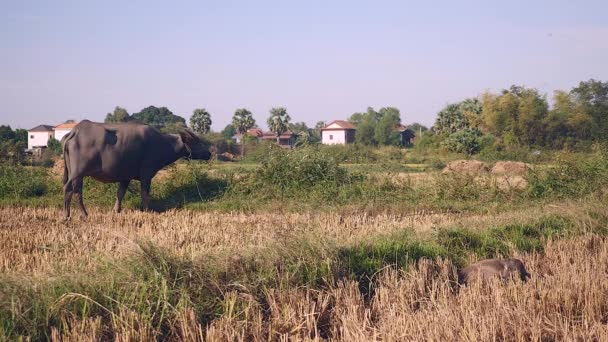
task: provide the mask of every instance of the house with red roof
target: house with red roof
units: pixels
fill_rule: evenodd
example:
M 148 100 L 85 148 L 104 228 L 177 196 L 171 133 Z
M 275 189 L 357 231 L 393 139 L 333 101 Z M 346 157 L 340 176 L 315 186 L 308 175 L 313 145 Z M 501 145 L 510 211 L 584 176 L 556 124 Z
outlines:
M 60 141 L 66 135 L 78 124 L 73 120 L 67 120 L 67 121 L 54 127 L 54 138 Z
M 278 143 L 280 147 L 285 148 L 291 148 L 295 145 L 297 135 L 293 132 L 290 129 L 280 134 L 278 138 Z M 273 141 L 277 142 L 277 135 L 273 132 L 265 132 L 261 138 L 262 140 L 269 141 Z
M 41 153 L 41 149 L 46 148 L 48 144 L 49 138 L 54 138 L 60 141 L 66 135 L 78 124 L 73 120 L 69 120 L 65 122 L 56 126 L 46 125 L 39 125 L 29 130 L 28 131 L 28 150 L 33 151 L 37 153 Z

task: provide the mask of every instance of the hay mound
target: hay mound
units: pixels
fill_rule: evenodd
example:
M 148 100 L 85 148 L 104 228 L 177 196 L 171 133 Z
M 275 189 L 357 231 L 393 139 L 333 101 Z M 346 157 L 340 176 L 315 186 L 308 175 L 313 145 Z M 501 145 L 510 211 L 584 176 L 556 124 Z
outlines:
M 507 175 L 513 176 L 516 175 L 525 175 L 528 171 L 532 169 L 531 165 L 522 162 L 506 161 L 501 162 L 497 162 L 491 170 L 492 174 Z
M 486 164 L 480 161 L 474 160 L 456 160 L 458 161 L 453 161 L 447 164 L 442 173 L 453 173 L 468 174 L 473 175 L 488 172 L 490 168 Z
M 63 177 L 64 169 L 64 161 L 62 157 L 57 157 L 59 158 L 53 158 L 54 164 L 51 170 L 50 174 L 54 177 L 61 178 Z

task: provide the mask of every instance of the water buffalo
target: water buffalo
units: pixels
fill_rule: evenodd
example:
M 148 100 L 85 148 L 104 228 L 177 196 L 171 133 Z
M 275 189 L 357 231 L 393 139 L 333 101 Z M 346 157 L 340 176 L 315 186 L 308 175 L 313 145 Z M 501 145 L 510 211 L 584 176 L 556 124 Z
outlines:
M 521 260 L 513 258 L 510 259 L 488 259 L 479 261 L 468 266 L 459 272 L 458 277 L 460 284 L 468 284 L 478 278 L 481 278 L 482 281 L 487 281 L 493 277 L 499 277 L 504 283 L 513 276 L 519 277 L 522 281 L 526 281 L 530 276 Z
M 70 215 L 70 207 L 72 196 L 76 196 L 82 215 L 87 216 L 87 212 L 84 206 L 82 195 L 84 177 L 88 176 L 105 183 L 115 182 L 119 183 L 114 211 L 120 212 L 122 200 L 131 180 L 139 180 L 141 184 L 141 205 L 144 210 L 148 209 L 151 180 L 159 170 L 182 157 L 188 157 L 193 159 L 208 160 L 211 155 L 209 150 L 193 132 L 185 130 L 177 134 L 165 134 L 148 125 L 134 123 L 104 124 L 83 120 L 66 136 L 62 140 L 64 159 L 64 215 L 66 220 Z

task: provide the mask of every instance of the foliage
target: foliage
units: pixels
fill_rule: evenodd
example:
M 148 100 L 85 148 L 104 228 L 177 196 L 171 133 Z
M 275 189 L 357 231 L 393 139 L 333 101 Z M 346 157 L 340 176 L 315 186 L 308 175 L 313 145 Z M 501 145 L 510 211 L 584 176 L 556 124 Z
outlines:
M 481 105 L 478 99 L 467 99 L 462 102 L 448 105 L 438 113 L 433 129 L 434 133 L 448 135 L 464 129 L 477 127 L 476 124 L 479 120 L 478 118 L 481 111 Z
M 529 184 L 527 190 L 527 195 L 534 198 L 556 197 L 560 198 L 581 196 L 601 189 L 608 185 L 608 150 L 606 146 L 596 145 L 594 153 L 588 157 L 579 156 L 568 153 L 562 153 L 557 156 L 555 162 L 555 166 L 546 170 L 539 170 L 529 173 L 528 178 Z
M 291 151 L 286 151 L 276 146 L 271 146 L 267 157 L 262 162 L 259 168 L 253 175 L 253 180 L 254 188 L 268 189 L 275 189 L 282 195 L 298 192 L 313 187 L 321 187 L 327 189 L 331 189 L 359 181 L 361 178 L 358 176 L 350 175 L 347 170 L 339 166 L 335 160 L 322 152 L 310 149 Z
M 572 89 L 571 94 L 574 102 L 581 112 L 590 118 L 593 123 L 590 125 L 592 137 L 599 140 L 608 140 L 608 82 L 604 82 L 593 79 L 586 81 L 581 81 L 578 86 Z
M 27 131 L 22 129 L 13 130 L 9 125 L 2 125 L 0 128 L 0 161 L 7 161 L 15 163 L 24 161 L 25 157 L 24 151 L 27 146 Z
M 224 135 L 220 133 L 210 132 L 212 133 L 208 133 L 201 137 L 203 141 L 209 146 L 210 146 L 214 149 L 216 154 L 221 154 L 226 152 L 234 154 L 238 152 L 238 148 L 232 139 L 226 139 Z
M 416 134 L 420 134 L 420 133 L 429 131 L 429 128 L 424 125 L 417 122 L 414 123 L 408 125 L 409 130 L 410 129 Z
M 400 145 L 400 132 L 396 129 L 400 124 L 401 120 L 399 110 L 396 108 L 390 107 L 385 108 L 381 108 L 379 112 L 380 118 L 377 123 L 374 130 L 374 140 L 380 145 Z
M 210 113 L 205 109 L 195 109 L 190 119 L 190 126 L 193 130 L 195 132 L 200 135 L 207 134 L 210 130 L 212 122 Z
M 27 168 L 18 164 L 11 164 L 4 162 L 0 162 L 0 199 L 10 198 L 15 199 L 23 199 L 42 196 L 46 194 L 48 190 L 48 178 L 45 170 L 40 168 Z
M 224 138 L 228 140 L 232 140 L 232 139 L 237 132 L 234 126 L 235 125 L 229 124 L 221 131 L 221 133 Z
M 159 129 L 161 129 L 171 124 L 178 125 L 181 127 L 186 127 L 186 122 L 184 118 L 180 116 L 173 114 L 170 110 L 165 107 L 160 107 L 150 106 L 143 109 L 139 112 L 135 113 L 130 118 L 135 121 L 153 126 Z
M 233 116 L 232 121 L 232 125 L 238 134 L 244 134 L 250 129 L 254 127 L 256 123 L 251 112 L 245 108 L 241 108 L 236 110 Z
M 27 144 L 20 141 L 11 140 L 7 141 L 0 141 L 0 161 L 7 161 L 13 163 L 22 163 L 25 159 L 25 155 L 24 151 L 27 146 Z
M 2 142 L 11 141 L 15 139 L 15 133 L 10 126 L 11 125 L 1 125 L 0 128 L 0 142 Z
M 288 113 L 286 109 L 282 107 L 272 108 L 270 111 L 270 116 L 267 121 L 268 126 L 270 130 L 276 135 L 278 141 L 280 135 L 288 129 L 291 118 Z
M 480 151 L 481 145 L 480 141 L 481 133 L 478 129 L 465 128 L 449 135 L 443 142 L 444 146 L 451 152 L 462 153 L 470 155 L 476 154 Z
M 392 145 L 399 145 L 401 141 L 399 128 L 401 121 L 399 109 L 392 107 L 382 107 L 379 111 L 375 111 L 372 107 L 369 107 L 365 113 L 355 113 L 350 116 L 348 121 L 354 124 L 357 128 L 355 135 L 355 140 L 358 144 L 370 146 L 374 146 L 379 145 L 383 146 Z
M 107 114 L 104 121 L 106 123 L 120 123 L 127 122 L 131 120 L 131 118 L 129 114 L 126 109 L 122 108 L 123 107 L 116 106 L 112 113 L 107 113 Z
M 60 156 L 62 153 L 62 147 L 61 142 L 54 138 L 55 137 L 50 137 L 47 143 L 47 148 L 56 156 Z
M 355 141 L 359 144 L 370 146 L 376 145 L 375 134 L 375 127 L 376 123 L 374 114 L 369 113 L 365 115 L 357 125 L 357 129 L 355 135 Z M 353 116 L 357 114 L 356 112 Z
M 298 122 L 289 124 L 289 129 L 297 135 L 295 146 L 300 147 L 312 145 L 320 142 L 320 128 L 317 133 L 317 129 L 309 128 L 304 122 Z M 316 124 L 319 125 L 319 123 Z

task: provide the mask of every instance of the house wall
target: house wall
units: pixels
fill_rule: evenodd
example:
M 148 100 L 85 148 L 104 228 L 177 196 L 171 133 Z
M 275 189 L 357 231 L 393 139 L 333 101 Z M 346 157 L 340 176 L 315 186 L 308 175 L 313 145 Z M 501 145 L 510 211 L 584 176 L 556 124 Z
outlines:
M 56 128 L 54 132 L 55 132 L 54 135 L 55 139 L 59 140 L 59 141 L 73 129 L 70 128 Z
M 46 147 L 48 142 L 49 138 L 53 136 L 53 132 L 51 131 L 47 131 L 49 132 L 28 132 L 28 149 L 31 149 L 35 147 Z
M 345 144 L 347 143 L 346 134 L 346 130 L 326 130 L 322 131 L 322 143 L 325 144 L 331 145 L 336 144 Z

